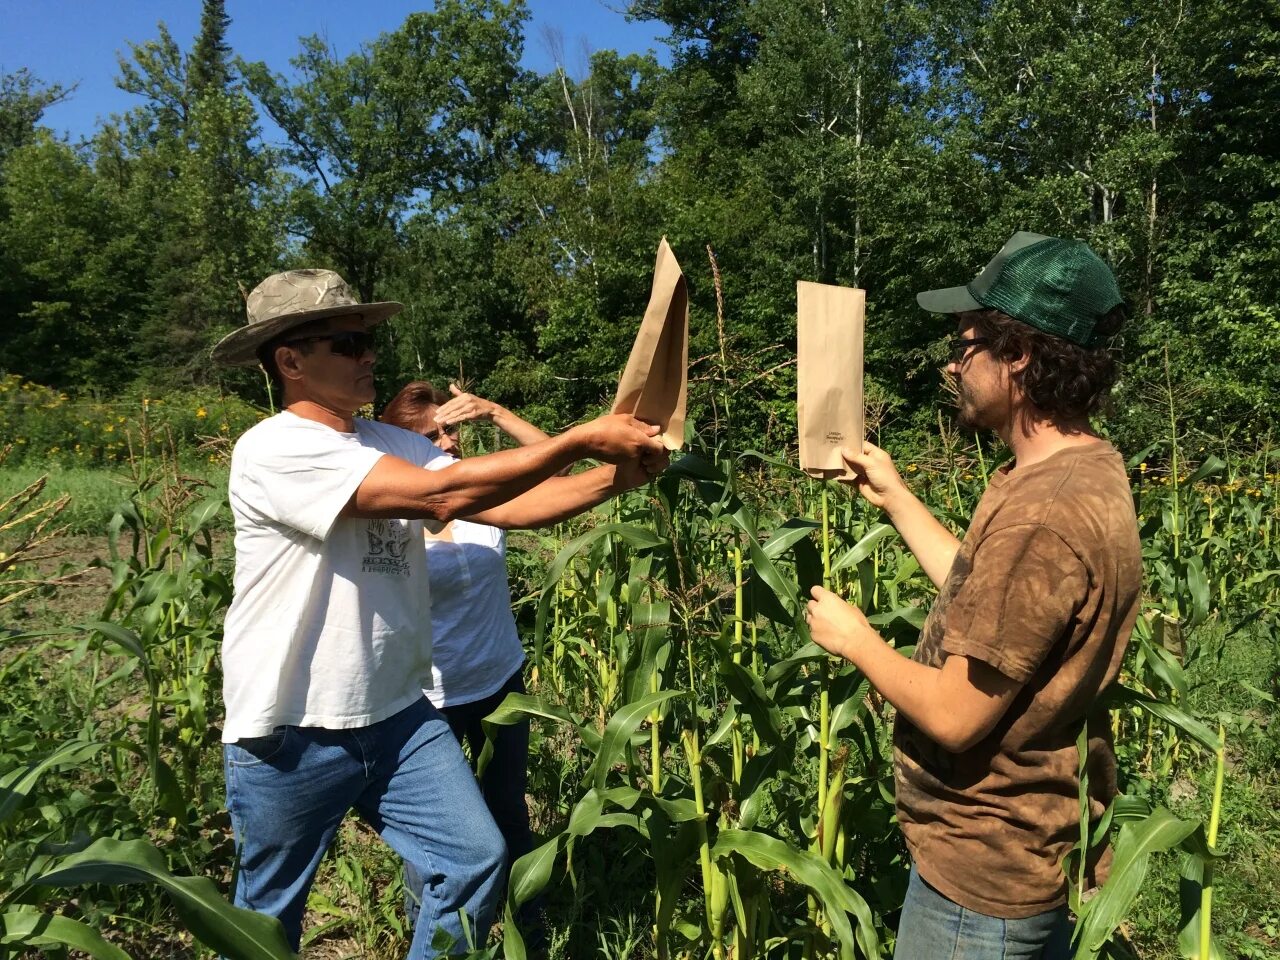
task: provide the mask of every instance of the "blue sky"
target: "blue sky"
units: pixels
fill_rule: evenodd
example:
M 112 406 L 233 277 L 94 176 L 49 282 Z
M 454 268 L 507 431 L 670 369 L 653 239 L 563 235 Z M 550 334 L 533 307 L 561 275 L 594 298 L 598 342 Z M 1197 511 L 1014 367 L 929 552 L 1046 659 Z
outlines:
M 198 29 L 201 3 L 197 0 L 0 0 L 0 73 L 27 67 L 44 83 L 80 84 L 72 99 L 47 110 L 43 123 L 76 139 L 91 134 L 99 119 L 129 109 L 138 99 L 115 88 L 118 54 L 127 53 L 129 42 L 139 43 L 157 36 L 156 23 L 163 20 L 184 50 L 189 50 Z M 278 72 L 288 73 L 301 36 L 314 33 L 326 37 L 342 56 L 402 23 L 408 13 L 431 7 L 429 3 L 381 0 L 225 0 L 232 21 L 228 39 L 235 53 L 249 60 L 262 60 Z M 555 61 L 548 37 L 558 35 L 565 65 L 572 75 L 582 73 L 586 50 L 616 49 L 622 52 L 654 51 L 665 63 L 667 55 L 656 24 L 628 22 L 619 11 L 626 0 L 528 0 L 524 64 L 533 69 L 547 71 Z

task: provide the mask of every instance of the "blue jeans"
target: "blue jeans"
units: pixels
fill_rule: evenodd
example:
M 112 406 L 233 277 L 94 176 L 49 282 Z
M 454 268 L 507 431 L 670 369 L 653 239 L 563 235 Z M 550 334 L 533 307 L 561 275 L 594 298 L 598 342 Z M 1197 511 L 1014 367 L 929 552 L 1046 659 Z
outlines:
M 459 910 L 464 910 L 478 944 L 483 944 L 493 919 L 503 874 L 505 846 L 446 720 L 425 698 L 391 717 L 364 728 L 337 730 L 291 726 L 278 728 L 271 735 L 224 745 L 224 764 L 228 801 L 239 857 L 235 904 L 280 918 L 295 951 L 299 944 L 307 895 L 322 856 L 349 810 L 354 808 L 422 878 L 422 913 L 408 956 L 412 960 L 436 957 L 430 943 L 438 927 L 454 937 L 459 951 L 466 950 Z
M 533 849 L 533 842 L 526 799 L 530 726 L 527 718 L 518 723 L 498 728 L 495 737 L 494 752 L 480 781 L 480 787 L 486 804 L 506 842 L 508 872 L 511 863 Z M 496 710 L 509 693 L 526 693 L 519 668 L 496 693 L 477 701 L 445 707 L 442 711 L 459 743 L 468 745 L 474 763 L 483 749 L 486 741 L 481 721 Z M 419 909 L 415 899 L 419 884 L 413 865 L 405 861 L 406 911 L 412 923 Z M 538 939 L 536 928 L 541 907 L 540 897 L 523 906 L 518 917 L 522 931 L 527 930 Z
M 921 879 L 913 865 L 899 925 L 894 960 L 1047 960 L 1068 960 L 1072 955 L 1070 943 L 1071 927 L 1066 906 L 1023 919 L 1004 919 L 985 915 L 956 904 Z

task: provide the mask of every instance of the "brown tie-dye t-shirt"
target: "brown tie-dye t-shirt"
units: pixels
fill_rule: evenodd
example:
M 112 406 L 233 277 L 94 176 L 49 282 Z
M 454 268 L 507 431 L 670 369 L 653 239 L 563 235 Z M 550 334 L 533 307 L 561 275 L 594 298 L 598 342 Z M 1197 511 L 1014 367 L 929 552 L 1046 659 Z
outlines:
M 1089 778 L 1095 819 L 1115 793 L 1115 760 L 1107 717 L 1093 706 L 1100 692 L 1116 678 L 1138 609 L 1142 575 L 1137 525 L 1123 461 L 1110 444 L 1100 441 L 1063 450 L 1029 467 L 997 471 L 978 506 L 947 579 L 922 629 L 914 660 L 937 667 L 951 654 L 980 660 L 1024 685 L 988 737 L 960 754 L 944 750 L 899 714 L 895 730 L 897 813 L 920 876 L 954 902 L 982 913 L 1009 919 L 1026 917 L 1057 907 L 1066 901 L 1066 885 L 1059 863 L 1079 834 L 1077 738 L 1088 714 L 1090 723 Z

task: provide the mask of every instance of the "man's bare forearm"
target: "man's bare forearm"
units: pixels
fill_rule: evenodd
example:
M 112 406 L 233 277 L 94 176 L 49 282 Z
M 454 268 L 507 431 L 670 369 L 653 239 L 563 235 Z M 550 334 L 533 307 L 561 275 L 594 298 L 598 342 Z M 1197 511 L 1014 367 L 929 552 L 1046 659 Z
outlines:
M 877 636 L 852 644 L 845 657 L 861 670 L 876 690 L 903 715 L 932 739 L 942 743 L 940 724 L 934 721 L 936 717 L 947 713 L 938 696 L 942 670 L 907 659 Z
M 924 734 L 948 751 L 960 752 L 971 748 L 992 730 L 1022 685 L 980 662 L 961 656 L 949 656 L 940 667 L 932 667 L 904 657 L 873 632 L 869 631 L 848 645 L 845 657 L 862 671 L 878 692 Z
M 902 492 L 886 502 L 884 508 L 889 518 L 926 574 L 937 587 L 941 589 L 949 573 L 960 545 L 959 540 L 937 520 L 923 503 L 903 487 Z
M 585 450 L 572 430 L 535 444 L 459 461 L 441 470 L 427 470 L 392 456 L 385 456 L 374 466 L 343 512 L 352 516 L 436 520 L 444 523 L 461 516 L 472 516 L 516 498 L 535 487 L 585 455 Z

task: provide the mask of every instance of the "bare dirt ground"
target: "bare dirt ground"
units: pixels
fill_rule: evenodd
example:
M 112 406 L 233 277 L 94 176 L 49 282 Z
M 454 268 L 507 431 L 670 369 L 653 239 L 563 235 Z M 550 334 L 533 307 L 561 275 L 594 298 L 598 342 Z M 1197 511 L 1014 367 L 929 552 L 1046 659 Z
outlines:
M 57 629 L 96 618 L 111 583 L 111 575 L 109 569 L 90 566 L 96 558 L 106 559 L 109 555 L 106 536 L 67 536 L 58 539 L 55 549 L 49 551 L 52 555 L 33 564 L 25 564 L 17 571 L 24 580 L 61 580 L 57 587 L 37 587 L 8 604 L 0 607 L 0 631 L 24 632 Z

